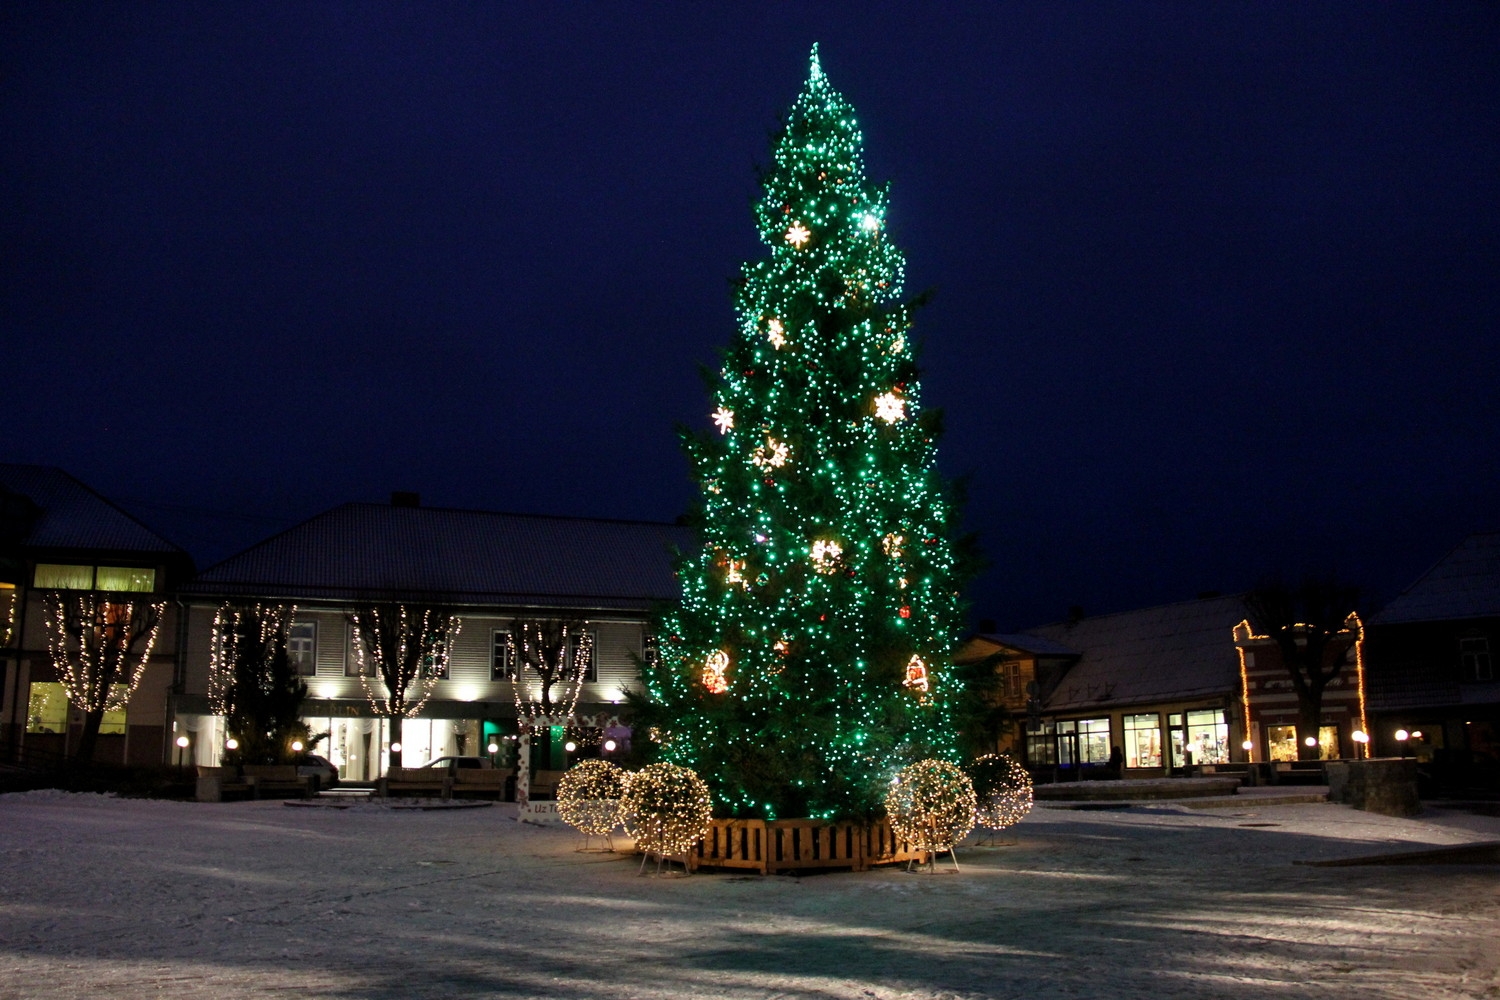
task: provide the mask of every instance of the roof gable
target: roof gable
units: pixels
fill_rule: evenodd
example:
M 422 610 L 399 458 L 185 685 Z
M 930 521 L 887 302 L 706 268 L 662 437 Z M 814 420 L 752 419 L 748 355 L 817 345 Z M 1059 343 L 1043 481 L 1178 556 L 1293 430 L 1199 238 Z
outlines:
M 31 549 L 90 550 L 97 552 L 145 553 L 183 557 L 184 551 L 69 474 L 55 467 L 0 463 L 0 488 L 27 498 L 37 509 L 35 518 L 19 537 L 19 545 Z

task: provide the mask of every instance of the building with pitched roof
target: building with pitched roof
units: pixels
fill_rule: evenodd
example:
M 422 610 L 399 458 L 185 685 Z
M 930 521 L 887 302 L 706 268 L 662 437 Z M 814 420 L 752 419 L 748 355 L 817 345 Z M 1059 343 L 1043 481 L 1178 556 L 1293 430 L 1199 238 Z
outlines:
M 83 715 L 69 704 L 51 658 L 43 614 L 43 594 L 49 590 L 153 595 L 166 603 L 165 614 L 140 683 L 123 711 L 106 713 L 94 759 L 104 762 L 159 763 L 169 757 L 172 736 L 168 711 L 177 648 L 178 620 L 168 594 L 191 575 L 194 567 L 187 553 L 66 472 L 50 466 L 0 464 L 0 655 L 0 741 L 9 759 L 44 759 L 68 753 L 78 744 Z
M 1370 620 L 1368 647 L 1370 711 L 1376 720 L 1371 728 L 1377 754 L 1413 753 L 1428 763 L 1435 782 L 1453 791 L 1500 788 L 1500 676 L 1495 667 L 1496 644 L 1500 639 L 1500 531 L 1468 536 Z M 1422 733 L 1402 744 L 1394 738 L 1397 731 Z
M 513 618 L 576 618 L 587 619 L 595 644 L 576 714 L 595 730 L 617 724 L 621 704 L 637 683 L 636 658 L 648 654 L 648 618 L 655 604 L 677 598 L 672 552 L 691 543 L 687 528 L 658 523 L 529 515 L 421 507 L 410 494 L 395 494 L 392 504 L 351 503 L 329 510 L 202 571 L 180 594 L 188 609 L 181 690 L 172 702 L 175 715 L 194 736 L 194 759 L 203 764 L 217 763 L 224 735 L 208 701 L 214 615 L 226 603 L 270 602 L 297 606 L 291 647 L 310 688 L 303 715 L 315 732 L 330 732 L 325 753 L 347 779 L 372 780 L 385 772 L 390 753 L 389 723 L 376 712 L 360 678 L 349 614 L 361 602 L 395 602 L 455 609 L 463 621 L 446 669 L 421 712 L 402 726 L 402 764 L 414 767 L 441 756 L 482 754 L 491 742 L 516 731 L 515 672 L 505 640 Z M 534 752 L 538 767 L 561 767 L 567 759 L 561 727 L 554 729 L 552 746 Z

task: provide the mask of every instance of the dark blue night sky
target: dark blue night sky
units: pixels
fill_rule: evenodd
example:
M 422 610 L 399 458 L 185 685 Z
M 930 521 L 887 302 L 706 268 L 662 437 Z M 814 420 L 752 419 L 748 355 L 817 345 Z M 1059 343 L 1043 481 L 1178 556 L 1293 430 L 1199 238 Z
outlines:
M 974 615 L 1013 628 L 1059 618 L 1075 603 L 1097 613 L 1243 588 L 1268 572 L 1333 571 L 1364 586 L 1378 606 L 1469 532 L 1500 528 L 1500 425 L 1495 342 L 1500 298 L 1500 8 L 1493 4 L 1125 4 L 826 5 L 506 4 L 4 4 L 0 20 L 0 460 L 61 465 L 210 562 L 332 504 L 416 489 L 428 505 L 672 520 L 694 497 L 672 425 L 707 423 L 707 398 L 697 374 L 734 330 L 727 282 L 759 249 L 749 209 L 771 132 L 803 82 L 809 45 L 862 116 L 870 176 L 892 182 L 892 234 L 909 256 L 909 291 L 937 290 L 920 320 L 925 400 L 947 411 L 942 467 L 970 479 L 967 517 L 993 565 L 973 587 Z

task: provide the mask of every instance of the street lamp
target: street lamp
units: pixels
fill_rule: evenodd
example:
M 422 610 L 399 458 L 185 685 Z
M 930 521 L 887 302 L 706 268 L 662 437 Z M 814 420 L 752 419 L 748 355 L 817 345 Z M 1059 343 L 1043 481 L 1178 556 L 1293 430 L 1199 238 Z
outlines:
M 1407 742 L 1410 736 L 1407 730 L 1403 729 L 1398 729 L 1394 735 L 1401 748 L 1401 756 L 1404 760 L 1407 750 Z
M 181 771 L 185 764 L 185 756 L 186 750 L 190 743 L 189 739 L 185 734 L 177 738 L 175 742 L 179 750 L 179 770 Z

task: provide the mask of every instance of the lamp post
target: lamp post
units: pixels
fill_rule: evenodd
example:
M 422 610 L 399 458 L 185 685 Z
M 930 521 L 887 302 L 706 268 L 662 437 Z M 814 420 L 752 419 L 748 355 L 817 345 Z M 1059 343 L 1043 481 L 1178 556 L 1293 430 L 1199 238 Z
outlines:
M 190 742 L 189 738 L 185 735 L 180 735 L 175 742 L 178 748 L 179 766 L 179 773 L 185 768 L 185 755 Z
M 1410 736 L 1407 730 L 1403 729 L 1397 729 L 1394 735 L 1400 746 L 1401 754 L 1403 760 L 1407 755 L 1407 742 Z

